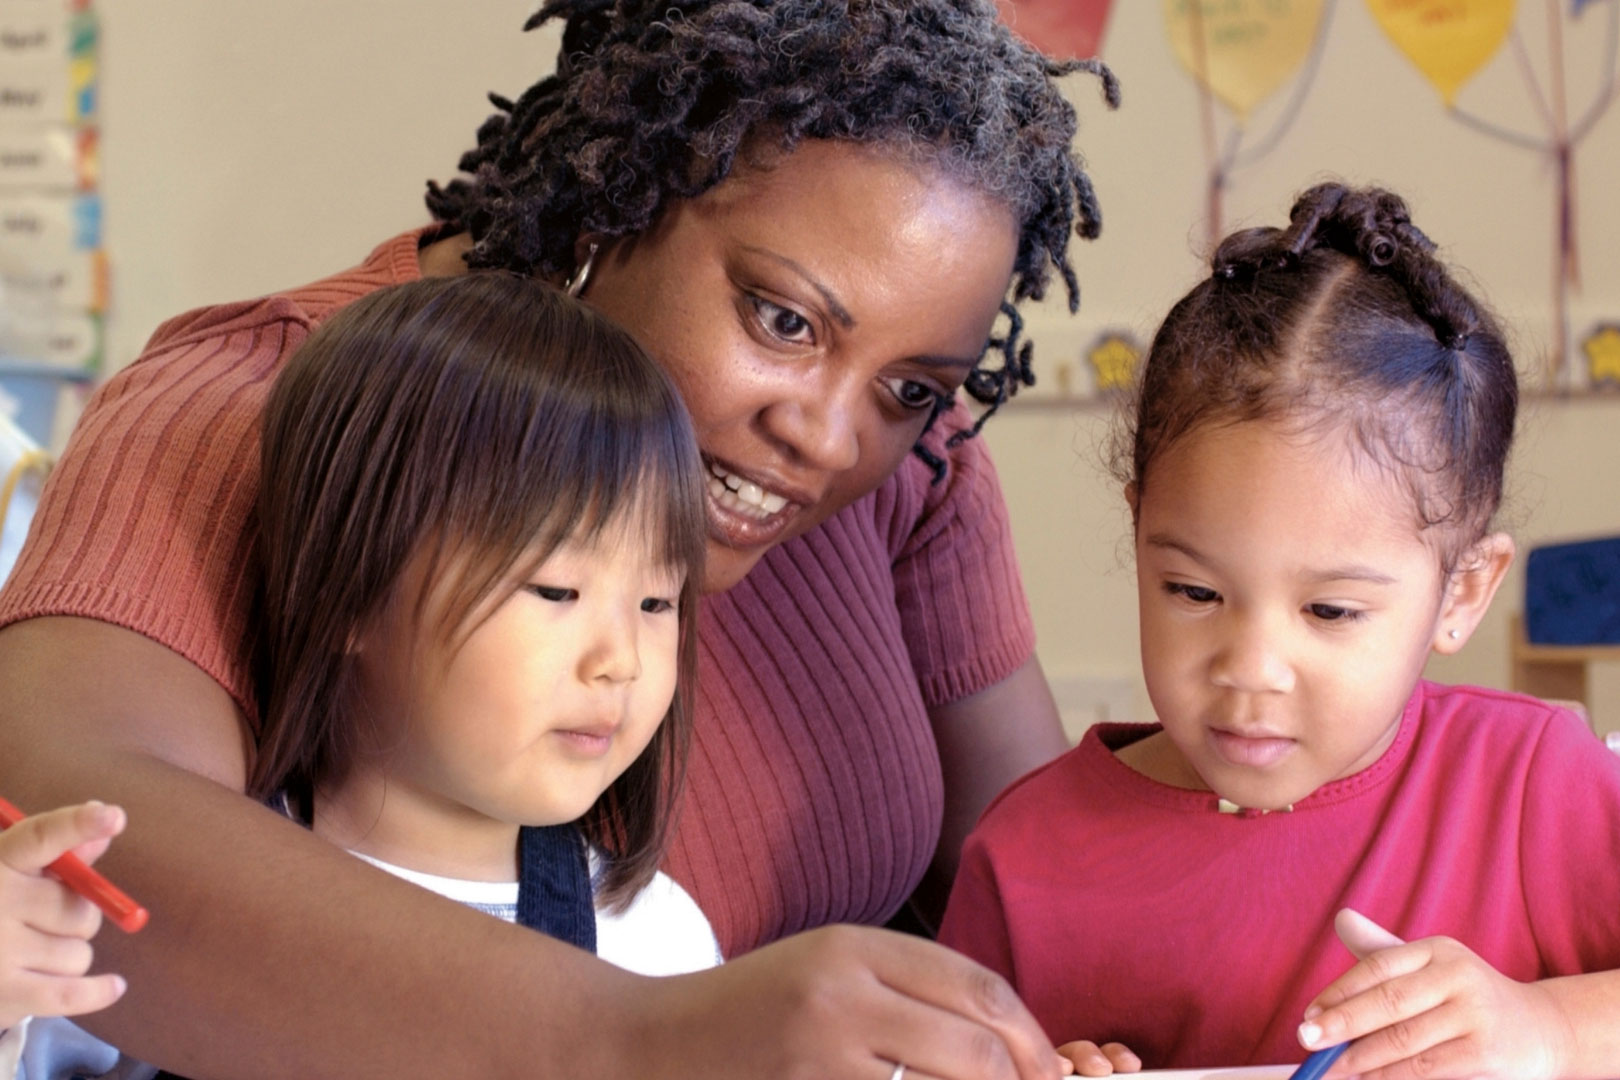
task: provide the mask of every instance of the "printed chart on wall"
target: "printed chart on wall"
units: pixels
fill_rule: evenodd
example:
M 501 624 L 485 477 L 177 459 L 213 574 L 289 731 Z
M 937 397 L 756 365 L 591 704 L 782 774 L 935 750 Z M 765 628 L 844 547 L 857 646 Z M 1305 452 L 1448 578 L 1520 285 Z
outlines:
M 0 0 L 0 412 L 42 447 L 58 446 L 70 426 L 85 387 L 99 368 L 106 297 L 106 263 L 101 241 L 101 201 L 98 193 L 97 124 L 98 24 L 89 0 Z

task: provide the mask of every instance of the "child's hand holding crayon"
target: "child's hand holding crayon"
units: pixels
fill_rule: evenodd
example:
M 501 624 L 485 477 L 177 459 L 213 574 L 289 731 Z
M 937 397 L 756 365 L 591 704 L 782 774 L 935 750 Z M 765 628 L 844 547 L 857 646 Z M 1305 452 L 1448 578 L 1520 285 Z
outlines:
M 101 926 L 102 912 L 91 902 L 45 872 L 47 866 L 69 851 L 87 863 L 94 862 L 125 827 L 127 817 L 121 808 L 93 801 L 28 817 L 0 832 L 0 1031 L 28 1016 L 72 1016 L 96 1011 L 115 1003 L 127 988 L 124 978 L 113 974 L 87 975 L 93 956 L 90 940 Z
M 1333 1073 L 1387 1077 L 1495 1077 L 1519 1080 L 1549 1080 L 1562 1075 L 1563 1042 L 1571 1037 L 1570 1025 L 1554 997 L 1541 982 L 1522 983 L 1505 976 L 1463 944 L 1449 937 L 1433 937 L 1406 943 L 1355 911 L 1344 909 L 1334 919 L 1338 935 L 1360 962 L 1327 987 L 1308 1008 L 1300 1040 L 1310 1050 L 1354 1039 Z

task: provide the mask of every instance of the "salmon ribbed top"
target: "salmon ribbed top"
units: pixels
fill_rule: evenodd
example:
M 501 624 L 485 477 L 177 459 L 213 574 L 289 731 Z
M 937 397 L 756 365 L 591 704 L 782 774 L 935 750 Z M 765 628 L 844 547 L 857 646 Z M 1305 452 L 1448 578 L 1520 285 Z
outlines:
M 938 485 L 920 461 L 910 457 L 890 480 L 810 533 L 773 549 L 740 585 L 702 605 L 698 707 L 685 802 L 667 868 L 703 906 L 728 957 L 804 928 L 835 922 L 883 922 L 914 890 L 937 845 L 943 804 L 940 764 L 926 709 L 975 693 L 1010 675 L 1033 654 L 1033 636 L 997 478 L 982 443 L 972 439 L 947 452 L 943 440 L 967 418 L 953 409 L 927 439 L 948 466 Z M 249 619 L 255 583 L 253 559 L 261 412 L 275 372 L 322 319 L 370 290 L 419 278 L 419 229 L 382 244 L 361 265 L 314 284 L 252 301 L 198 309 L 162 324 L 141 356 L 96 391 L 44 491 L 27 543 L 0 598 L 0 625 L 47 615 L 89 617 L 134 630 L 181 654 L 221 683 L 256 730 Z

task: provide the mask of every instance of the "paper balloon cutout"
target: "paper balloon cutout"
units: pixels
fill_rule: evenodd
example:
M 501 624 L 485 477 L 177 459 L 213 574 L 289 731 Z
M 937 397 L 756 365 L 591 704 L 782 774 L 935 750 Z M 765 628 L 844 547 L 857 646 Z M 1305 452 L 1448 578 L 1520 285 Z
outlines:
M 1460 88 L 1498 51 L 1511 28 L 1515 13 L 1515 0 L 1368 0 L 1369 8 L 1382 29 L 1440 93 L 1447 106 L 1452 105 Z
M 1090 58 L 1098 55 L 1113 0 L 996 0 L 1002 20 L 1020 36 L 1042 53 L 1055 58 Z
M 1315 40 L 1322 14 L 1323 0 L 1164 0 L 1163 8 L 1168 35 L 1179 64 L 1232 111 L 1241 126 L 1254 107 L 1277 90 L 1304 64 Z
M 1588 375 L 1591 386 L 1613 388 L 1620 387 L 1620 325 L 1602 325 L 1589 336 L 1583 345 L 1583 351 L 1587 354 L 1589 367 Z

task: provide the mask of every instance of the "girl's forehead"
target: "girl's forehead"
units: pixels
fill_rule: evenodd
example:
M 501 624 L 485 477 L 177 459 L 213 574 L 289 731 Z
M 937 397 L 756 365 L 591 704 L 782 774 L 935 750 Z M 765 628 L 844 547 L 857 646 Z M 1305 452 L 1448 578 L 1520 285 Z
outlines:
M 1145 525 L 1148 517 L 1235 533 L 1263 533 L 1329 547 L 1356 537 L 1371 542 L 1429 547 L 1434 530 L 1424 528 L 1411 468 L 1387 464 L 1365 446 L 1353 425 L 1342 423 L 1304 425 L 1282 421 L 1257 420 L 1199 426 L 1168 446 L 1151 464 L 1140 504 Z

